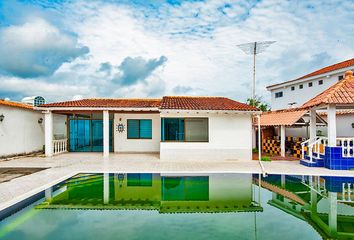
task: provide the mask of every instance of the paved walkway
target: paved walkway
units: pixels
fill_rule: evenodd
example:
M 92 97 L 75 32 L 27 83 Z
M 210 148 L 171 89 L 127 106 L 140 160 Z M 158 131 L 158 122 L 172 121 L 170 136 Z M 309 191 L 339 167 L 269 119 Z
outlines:
M 67 153 L 50 158 L 38 157 L 19 158 L 8 161 L 0 161 L 0 168 L 13 167 L 24 167 L 28 168 L 33 167 L 49 168 L 48 169 L 29 175 L 17 178 L 10 181 L 0 184 L 0 210 L 26 198 L 66 179 L 78 173 L 97 173 L 108 172 L 127 173 L 131 172 L 140 173 L 144 172 L 153 173 L 247 173 L 263 173 L 258 161 L 237 161 L 233 160 L 225 161 L 176 161 L 172 162 L 159 160 L 158 155 L 150 154 L 111 154 L 109 159 L 103 159 L 101 153 Z M 309 168 L 301 165 L 297 162 L 275 161 L 277 162 L 263 162 L 266 173 L 271 174 L 310 175 L 333 176 L 354 176 L 354 171 L 335 171 L 322 168 Z

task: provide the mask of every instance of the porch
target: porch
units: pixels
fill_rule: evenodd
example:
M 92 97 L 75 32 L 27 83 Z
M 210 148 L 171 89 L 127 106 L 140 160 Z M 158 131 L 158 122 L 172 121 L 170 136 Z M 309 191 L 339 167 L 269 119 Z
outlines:
M 310 118 L 310 138 L 302 143 L 302 157 L 301 164 L 310 167 L 323 167 L 334 170 L 350 170 L 354 169 L 354 136 L 337 136 L 337 121 L 336 116 L 337 110 L 350 110 L 354 109 L 354 79 L 352 71 L 347 71 L 344 79 L 334 85 L 304 104 L 302 107 L 309 110 L 311 116 L 316 115 L 316 111 L 326 111 L 328 124 L 327 131 L 327 137 L 320 137 L 316 136 L 316 125 L 314 119 Z

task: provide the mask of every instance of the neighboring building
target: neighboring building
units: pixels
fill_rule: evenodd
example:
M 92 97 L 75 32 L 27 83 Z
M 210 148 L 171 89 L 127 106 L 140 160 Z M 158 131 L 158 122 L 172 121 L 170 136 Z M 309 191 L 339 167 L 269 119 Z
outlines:
M 224 97 L 181 97 L 164 97 L 160 99 L 87 99 L 46 104 L 37 107 L 37 109 L 46 111 L 45 117 L 46 131 L 46 155 L 50 156 L 54 153 L 58 153 L 58 146 L 53 143 L 52 118 L 53 113 L 65 115 L 67 119 L 68 142 L 58 143 L 67 146 L 66 150 L 73 152 L 103 152 L 106 158 L 110 152 L 122 153 L 151 152 L 160 153 L 160 158 L 166 160 L 179 160 L 198 159 L 217 160 L 222 159 L 245 160 L 252 160 L 252 115 L 260 113 L 256 108 Z
M 26 97 L 21 100 L 21 102 L 32 106 L 38 106 L 42 104 L 45 104 L 46 102 L 44 98 L 40 96 L 33 96 L 31 97 Z
M 43 151 L 44 143 L 44 115 L 39 111 L 34 110 L 32 106 L 22 103 L 4 100 L 0 100 L 0 158 L 8 157 L 27 154 L 35 152 Z M 54 132 L 56 136 L 66 137 L 66 132 L 65 121 L 66 119 L 59 115 L 54 115 Z
M 271 92 L 271 106 L 272 110 L 286 109 L 290 107 L 300 107 L 301 105 L 325 90 L 329 87 L 333 85 L 337 82 L 343 79 L 344 73 L 349 70 L 354 70 L 354 58 L 353 58 L 318 70 L 296 79 L 268 86 L 267 90 Z

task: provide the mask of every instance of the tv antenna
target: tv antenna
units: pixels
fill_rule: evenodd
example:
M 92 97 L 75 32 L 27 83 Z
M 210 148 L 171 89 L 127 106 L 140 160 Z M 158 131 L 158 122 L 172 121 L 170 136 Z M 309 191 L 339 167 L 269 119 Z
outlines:
M 253 101 L 256 97 L 255 91 L 256 79 L 256 55 L 263 52 L 272 44 L 276 42 L 277 41 L 263 41 L 261 42 L 253 42 L 241 44 L 240 44 L 236 46 L 242 50 L 242 51 L 248 55 L 253 55 L 253 77 L 252 96 Z

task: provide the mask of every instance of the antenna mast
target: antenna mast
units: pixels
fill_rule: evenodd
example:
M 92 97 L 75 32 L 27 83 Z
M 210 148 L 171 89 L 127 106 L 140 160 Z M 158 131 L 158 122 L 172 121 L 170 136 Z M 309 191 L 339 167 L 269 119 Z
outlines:
M 236 45 L 246 54 L 249 55 L 253 55 L 253 77 L 252 96 L 253 101 L 256 97 L 256 92 L 255 88 L 256 84 L 256 55 L 265 51 L 271 44 L 275 43 L 275 41 L 265 41 L 261 42 L 253 42 Z

